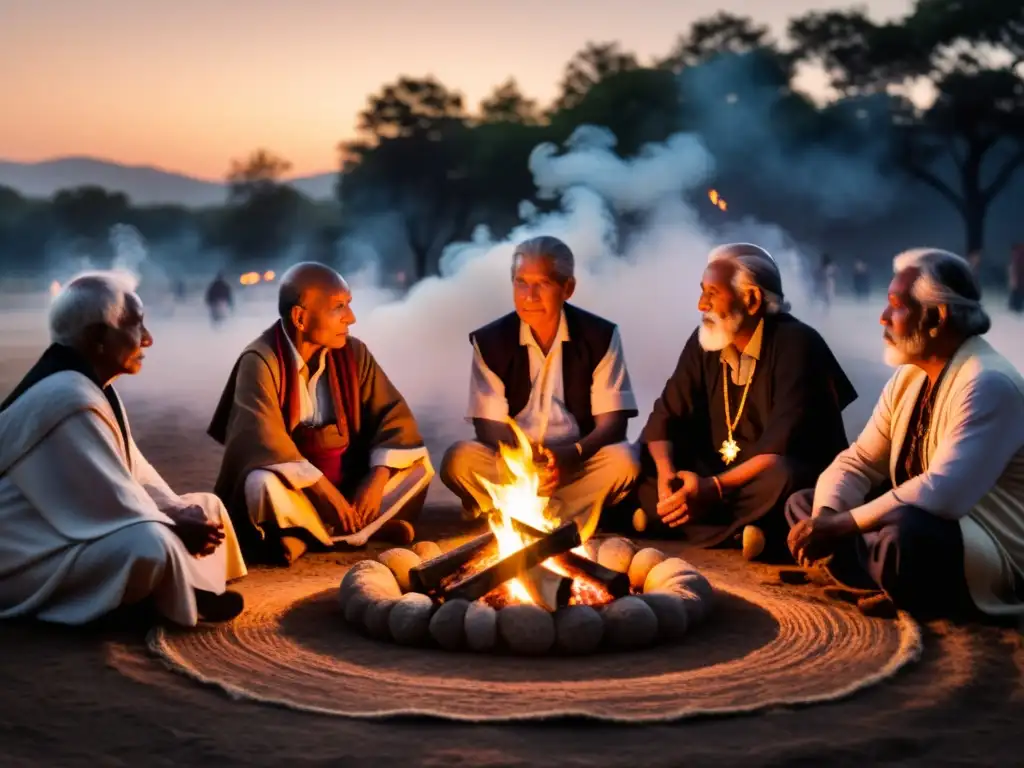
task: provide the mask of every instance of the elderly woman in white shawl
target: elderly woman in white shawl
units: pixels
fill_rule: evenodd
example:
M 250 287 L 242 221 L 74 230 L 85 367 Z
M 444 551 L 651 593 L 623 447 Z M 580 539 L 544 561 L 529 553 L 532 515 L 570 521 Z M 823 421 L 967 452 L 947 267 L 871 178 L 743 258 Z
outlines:
M 120 375 L 137 373 L 152 339 L 144 324 L 142 304 L 129 278 L 115 273 L 97 273 L 73 279 L 55 299 L 50 310 L 52 344 L 0 407 L 0 618 L 31 615 L 55 623 L 82 624 L 121 606 L 149 600 L 161 615 L 180 625 L 232 619 L 243 609 L 242 596 L 225 589 L 226 581 L 246 574 L 228 515 L 213 494 L 176 495 L 140 452 L 133 440 L 122 405 L 111 384 Z
M 1024 377 L 982 338 L 992 323 L 980 303 L 980 289 L 967 261 L 951 253 L 920 248 L 897 256 L 887 304 L 882 314 L 886 361 L 899 367 L 882 392 L 871 419 L 853 445 L 841 453 L 820 478 L 814 491 L 795 494 L 787 505 L 792 553 L 802 562 L 824 560 L 831 575 L 846 586 L 877 591 L 861 597 L 861 608 L 891 613 L 895 607 L 927 615 L 1024 615 Z

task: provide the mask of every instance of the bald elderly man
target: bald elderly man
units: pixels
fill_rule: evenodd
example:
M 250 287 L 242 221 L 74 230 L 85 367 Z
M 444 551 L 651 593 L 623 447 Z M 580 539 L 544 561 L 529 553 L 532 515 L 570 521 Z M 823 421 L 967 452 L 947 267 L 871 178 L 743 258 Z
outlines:
M 642 476 L 637 488 L 640 510 L 634 515 L 634 527 L 651 535 L 682 535 L 694 544 L 712 546 L 729 540 L 742 529 L 750 538 L 743 552 L 749 557 L 786 558 L 788 526 L 784 517 L 784 502 L 793 491 L 813 486 L 818 474 L 848 445 L 841 413 L 857 394 L 823 338 L 813 329 L 788 313 L 779 268 L 768 252 L 750 243 L 723 245 L 711 252 L 702 280 L 698 307 L 703 319 L 686 344 L 642 432 Z
M 434 471 L 412 412 L 364 344 L 348 333 L 355 320 L 350 289 L 339 273 L 319 263 L 300 263 L 282 275 L 279 292 L 279 319 L 244 350 L 233 369 L 209 429 L 209 435 L 226 447 L 215 489 L 232 515 L 244 553 L 251 562 L 289 565 L 309 548 L 329 549 L 340 543 L 359 546 L 371 538 L 409 544 L 415 535 L 411 523 L 420 509 Z

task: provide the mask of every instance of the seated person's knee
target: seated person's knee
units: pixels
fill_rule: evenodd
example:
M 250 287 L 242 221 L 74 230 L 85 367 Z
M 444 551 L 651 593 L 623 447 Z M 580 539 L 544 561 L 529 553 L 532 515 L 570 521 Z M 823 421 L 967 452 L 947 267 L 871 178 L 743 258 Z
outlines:
M 472 473 L 474 460 L 484 446 L 474 441 L 458 441 L 451 445 L 445 453 L 441 463 L 440 474 L 443 481 L 447 482 L 452 479 L 461 479 Z
M 631 484 L 639 477 L 641 470 L 639 452 L 635 446 L 627 442 L 621 442 L 602 447 L 597 454 L 606 464 L 609 477 L 614 479 L 615 483 L 626 483 Z

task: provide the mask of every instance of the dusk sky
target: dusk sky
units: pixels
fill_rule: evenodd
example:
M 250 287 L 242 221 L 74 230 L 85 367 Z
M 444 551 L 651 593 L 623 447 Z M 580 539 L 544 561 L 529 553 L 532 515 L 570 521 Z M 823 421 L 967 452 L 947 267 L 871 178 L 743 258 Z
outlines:
M 0 0 L 0 159 L 33 161 L 68 155 L 86 155 L 130 164 L 153 165 L 206 178 L 221 178 L 232 159 L 264 146 L 291 160 L 295 175 L 333 170 L 338 141 L 351 137 L 368 95 L 399 76 L 432 74 L 447 86 L 462 92 L 471 109 L 506 77 L 514 76 L 525 94 L 545 104 L 554 97 L 565 63 L 588 41 L 616 40 L 645 60 L 665 54 L 694 19 L 722 10 L 753 16 L 783 33 L 786 19 L 811 9 L 862 4 L 878 19 L 908 12 L 911 0 L 864 0 L 841 3 L 810 0 L 609 0 L 383 0 L 379 3 L 333 0 Z

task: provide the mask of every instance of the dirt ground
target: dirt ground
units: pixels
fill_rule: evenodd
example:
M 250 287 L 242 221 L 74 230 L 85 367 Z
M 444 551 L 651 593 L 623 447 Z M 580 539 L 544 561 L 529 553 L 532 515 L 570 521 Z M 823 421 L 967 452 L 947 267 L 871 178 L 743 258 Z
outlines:
M 751 716 L 697 720 L 674 725 L 628 727 L 568 721 L 528 725 L 465 725 L 432 720 L 357 721 L 304 714 L 238 701 L 167 671 L 144 653 L 142 627 L 107 625 L 83 629 L 63 629 L 19 621 L 3 624 L 0 635 L 0 766 L 114 766 L 209 765 L 227 766 L 414 765 L 555 765 L 565 768 L 581 765 L 757 765 L 968 764 L 1009 765 L 1021 763 L 1020 723 L 1024 720 L 1024 654 L 1016 629 L 934 623 L 925 627 L 925 658 L 886 683 L 841 702 Z M 218 448 L 204 435 L 211 404 L 205 400 L 188 409 L 147 392 L 143 374 L 125 397 L 135 436 L 150 460 L 178 491 L 211 489 L 219 457 Z M 15 335 L 5 326 L 0 396 L 7 392 L 42 348 L 39 334 Z M 441 503 L 428 509 L 422 532 L 426 539 L 452 530 L 452 507 Z M 725 552 L 712 557 L 712 567 L 741 568 L 737 553 Z M 764 580 L 778 579 L 772 567 L 756 566 Z M 315 561 L 295 567 L 318 567 Z

